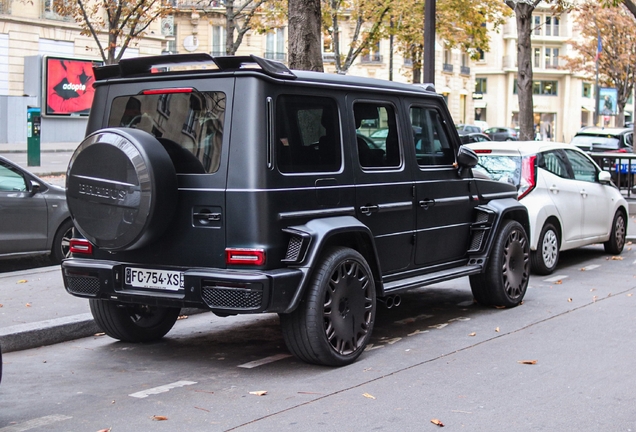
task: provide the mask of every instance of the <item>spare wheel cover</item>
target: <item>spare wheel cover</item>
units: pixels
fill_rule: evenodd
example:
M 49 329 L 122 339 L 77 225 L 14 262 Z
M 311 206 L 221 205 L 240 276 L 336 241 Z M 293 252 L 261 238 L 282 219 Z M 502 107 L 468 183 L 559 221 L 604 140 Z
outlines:
M 76 227 L 84 237 L 99 248 L 112 251 L 121 251 L 141 248 L 155 240 L 165 231 L 173 216 L 177 200 L 177 180 L 174 166 L 166 150 L 152 135 L 140 130 L 125 128 L 109 128 L 96 131 L 85 138 L 75 151 L 69 163 L 66 182 L 68 206 Z

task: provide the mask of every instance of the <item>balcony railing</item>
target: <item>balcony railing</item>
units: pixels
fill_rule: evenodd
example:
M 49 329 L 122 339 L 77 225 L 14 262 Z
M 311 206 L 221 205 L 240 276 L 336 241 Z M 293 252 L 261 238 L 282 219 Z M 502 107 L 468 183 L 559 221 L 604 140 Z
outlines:
M 466 66 L 460 66 L 460 74 L 465 75 L 470 75 L 470 67 Z
M 373 54 L 364 55 L 360 58 L 361 63 L 382 63 L 383 60 L 382 55 L 375 53 Z
M 452 73 L 453 71 L 453 66 L 452 64 L 444 63 L 443 66 L 443 71 L 446 72 Z
M 263 54 L 266 59 L 275 60 L 283 62 L 287 61 L 286 60 L 286 53 L 282 52 L 273 52 L 267 51 Z

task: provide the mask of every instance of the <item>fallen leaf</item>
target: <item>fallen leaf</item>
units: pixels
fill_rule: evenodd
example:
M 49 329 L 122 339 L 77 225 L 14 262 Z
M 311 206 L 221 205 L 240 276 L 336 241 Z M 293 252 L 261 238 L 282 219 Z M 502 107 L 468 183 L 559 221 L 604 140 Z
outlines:
M 169 419 L 165 416 L 155 415 L 152 418 L 152 420 L 159 421 L 165 421 Z
M 3 306 L 3 304 L 0 304 L 0 308 L 4 307 Z
M 629 297 L 630 297 L 634 294 L 630 293 L 626 295 L 628 296 Z M 1 303 L 0 306 L 1 307 L 2 307 Z
M 590 292 L 596 291 L 596 288 L 592 288 L 591 290 L 590 288 Z
M 495 332 L 499 332 L 500 330 L 499 326 L 498 328 L 497 326 L 495 329 Z
M 562 280 L 556 280 L 558 281 L 554 282 L 554 284 L 559 285 L 563 283 Z
M 572 298 L 567 298 L 569 299 L 566 301 L 571 302 L 573 301 Z
M 621 256 L 613 256 L 612 255 L 611 260 L 622 260 L 625 259 Z
M 499 305 L 494 307 L 497 309 L 504 309 L 507 307 Z
M 17 283 L 20 284 L 27 283 L 27 280 L 25 279 L 21 279 L 23 280 L 18 280 Z
M 473 332 L 468 335 L 470 336 L 476 336 L 476 332 Z
M 370 399 L 374 399 L 374 400 L 377 398 L 372 395 L 368 393 L 364 393 L 363 396 Z
M 632 245 L 632 242 L 630 241 L 626 243 L 628 244 L 626 245 Z
M 259 396 L 263 396 L 267 394 L 267 391 L 260 390 L 262 391 L 253 391 L 248 393 L 250 394 Z
M 440 427 L 444 427 L 444 424 L 438 419 L 432 419 L 431 422 L 432 423 Z
M 536 360 L 523 360 L 521 361 L 517 361 L 517 363 L 522 364 L 530 365 L 534 365 L 537 364 L 538 361 Z
M 188 319 L 188 315 L 182 315 L 178 316 L 177 320 L 179 320 Z
M 102 429 L 96 432 L 111 432 L 111 429 L 113 428 L 108 428 L 106 429 Z
M 95 337 L 104 336 L 105 334 L 106 333 L 101 332 L 99 333 L 94 334 Z
M 30 303 L 26 303 L 25 306 L 27 307 L 31 307 L 31 304 Z

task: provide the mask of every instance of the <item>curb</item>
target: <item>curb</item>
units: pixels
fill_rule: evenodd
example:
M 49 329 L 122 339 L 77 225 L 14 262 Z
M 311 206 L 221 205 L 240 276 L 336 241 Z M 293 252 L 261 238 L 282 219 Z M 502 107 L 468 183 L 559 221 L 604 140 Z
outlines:
M 0 328 L 0 338 L 1 352 L 5 353 L 30 349 L 69 341 L 91 336 L 103 332 L 94 321 L 91 313 L 87 313 L 72 316 L 53 319 L 32 323 L 22 324 Z M 204 310 L 189 308 L 185 308 L 181 310 L 181 315 L 192 315 L 207 312 Z

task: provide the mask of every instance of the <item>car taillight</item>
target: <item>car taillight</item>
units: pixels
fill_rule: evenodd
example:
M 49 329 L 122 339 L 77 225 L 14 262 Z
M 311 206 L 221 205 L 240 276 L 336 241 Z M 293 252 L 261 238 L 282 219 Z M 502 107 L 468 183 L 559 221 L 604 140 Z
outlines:
M 525 196 L 535 188 L 536 184 L 536 155 L 532 156 L 522 158 L 521 177 L 518 193 L 518 198 L 519 200 Z
M 254 266 L 264 265 L 266 256 L 264 250 L 260 249 L 229 248 L 227 248 L 225 252 L 226 252 L 226 265 L 256 265 Z
M 476 154 L 488 154 L 492 153 L 492 150 L 490 149 L 476 149 L 474 150 Z
M 93 246 L 88 240 L 84 239 L 71 239 L 69 243 L 70 252 L 73 254 L 80 254 L 91 255 L 93 252 Z
M 159 95 L 163 94 L 186 93 L 192 93 L 193 89 L 191 88 L 165 88 L 163 89 L 159 89 L 145 90 L 141 92 L 144 95 Z

